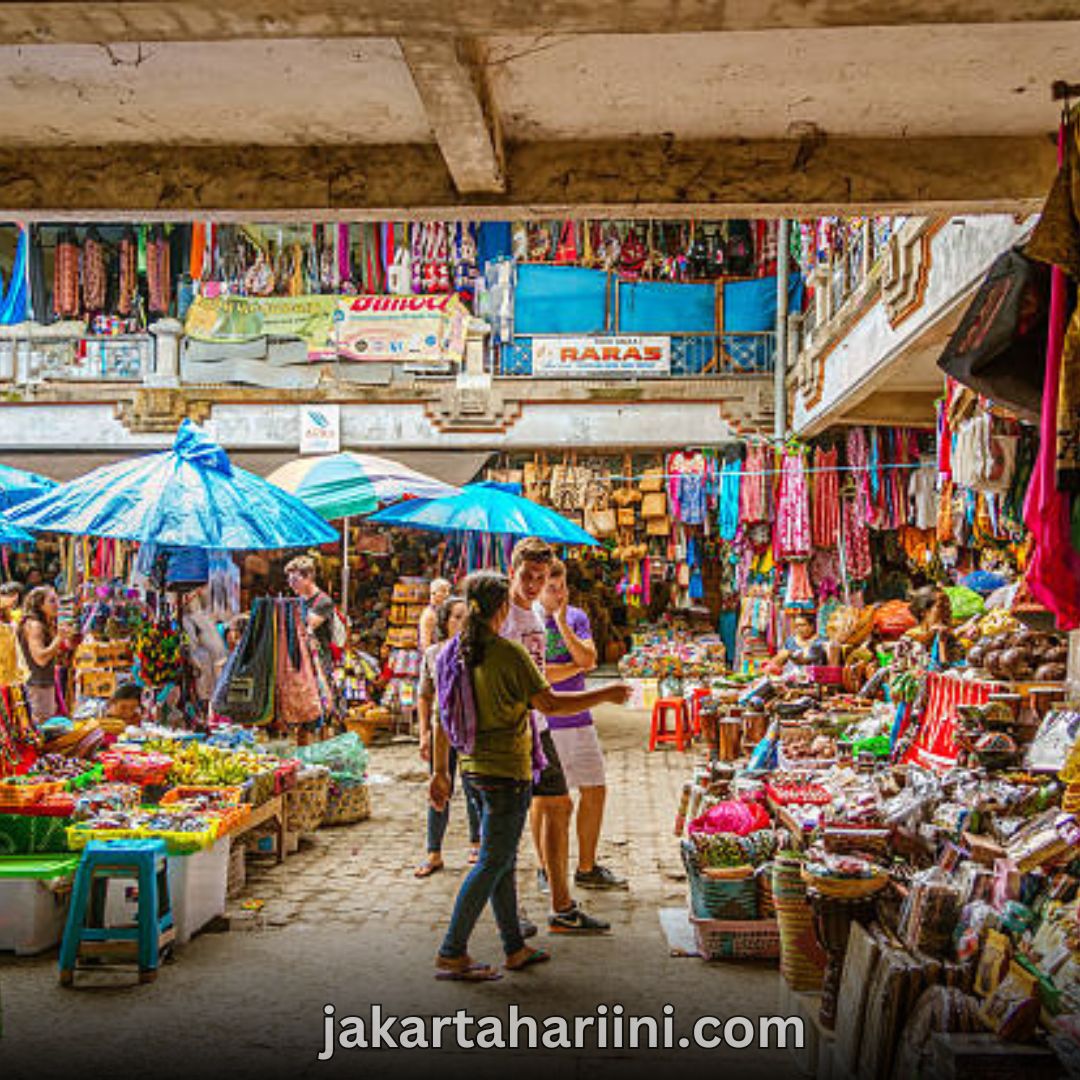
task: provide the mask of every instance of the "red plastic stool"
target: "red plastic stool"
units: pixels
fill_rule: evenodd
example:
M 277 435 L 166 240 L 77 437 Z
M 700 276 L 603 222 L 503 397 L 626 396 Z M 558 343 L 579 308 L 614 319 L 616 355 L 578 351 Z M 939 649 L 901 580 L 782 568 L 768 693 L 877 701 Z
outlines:
M 661 698 L 655 702 L 652 713 L 649 747 L 650 752 L 655 750 L 659 743 L 674 743 L 679 751 L 683 751 L 691 740 L 691 726 L 689 712 L 685 700 L 681 698 Z M 674 719 L 674 727 L 670 730 L 666 724 L 669 716 Z
M 690 712 L 692 733 L 695 738 L 700 737 L 702 733 L 701 714 L 701 702 L 711 696 L 711 690 L 704 688 L 698 688 L 693 690 L 691 695 Z

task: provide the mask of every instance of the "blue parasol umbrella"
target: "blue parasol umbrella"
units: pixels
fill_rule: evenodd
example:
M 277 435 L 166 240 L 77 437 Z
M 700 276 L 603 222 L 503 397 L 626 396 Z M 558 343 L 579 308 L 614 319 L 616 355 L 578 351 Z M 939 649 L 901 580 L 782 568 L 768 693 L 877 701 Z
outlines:
M 181 424 L 172 450 L 104 466 L 17 507 L 9 515 L 16 524 L 35 530 L 130 540 L 162 546 L 228 550 L 282 549 L 337 542 L 337 533 L 297 498 L 251 473 L 232 465 L 225 451 L 187 419 Z
M 465 485 L 458 495 L 432 500 L 412 500 L 389 507 L 369 517 L 368 521 L 445 533 L 484 533 L 498 535 L 532 536 L 558 544 L 596 546 L 598 542 L 582 528 L 552 510 L 500 489 L 481 484 Z
M 36 540 L 29 532 L 14 524 L 0 511 L 0 547 L 18 547 L 28 544 L 32 545 Z
M 31 472 L 0 464 L 0 511 L 5 511 L 21 503 L 37 497 L 56 487 L 58 482 Z

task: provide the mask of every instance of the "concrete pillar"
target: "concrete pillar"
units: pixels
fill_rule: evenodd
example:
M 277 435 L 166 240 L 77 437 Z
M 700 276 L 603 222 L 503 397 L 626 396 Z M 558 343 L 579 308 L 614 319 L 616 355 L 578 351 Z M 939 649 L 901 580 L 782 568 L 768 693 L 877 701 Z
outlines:
M 1068 636 L 1067 687 L 1070 701 L 1080 701 L 1080 629 L 1069 632 Z
M 179 360 L 180 342 L 183 332 L 183 324 L 176 319 L 164 318 L 150 325 L 149 329 L 155 340 L 155 356 L 154 371 L 145 373 L 144 381 L 147 386 L 158 387 L 179 387 Z

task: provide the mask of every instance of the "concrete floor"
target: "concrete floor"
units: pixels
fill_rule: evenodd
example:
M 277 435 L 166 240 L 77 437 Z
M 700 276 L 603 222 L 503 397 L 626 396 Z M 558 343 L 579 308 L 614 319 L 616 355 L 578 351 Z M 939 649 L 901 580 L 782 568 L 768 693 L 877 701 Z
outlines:
M 599 1003 L 621 1003 L 629 1014 L 661 1016 L 665 1003 L 675 1006 L 675 1034 L 688 1032 L 696 1016 L 771 1015 L 778 1012 L 779 976 L 774 966 L 715 964 L 670 955 L 656 912 L 685 903 L 685 885 L 672 826 L 681 783 L 690 775 L 692 757 L 672 752 L 644 753 L 644 714 L 608 709 L 599 719 L 608 759 L 610 793 L 601 860 L 631 880 L 629 893 L 579 893 L 586 906 L 613 922 L 612 936 L 586 939 L 538 938 L 554 954 L 550 964 L 488 984 L 437 983 L 432 977 L 432 961 L 465 865 L 464 814 L 458 795 L 446 847 L 447 871 L 420 883 L 411 874 L 422 853 L 426 777 L 412 744 L 373 749 L 370 772 L 388 782 L 372 784 L 373 818 L 355 826 L 321 830 L 282 866 L 250 857 L 247 895 L 266 902 L 258 918 L 236 916 L 229 932 L 201 934 L 178 952 L 152 985 L 136 986 L 127 974 L 80 975 L 76 990 L 59 989 L 54 953 L 34 958 L 0 957 L 0 998 L 3 1010 L 0 1075 L 13 1080 L 45 1080 L 84 1072 L 132 1076 L 144 1069 L 157 1080 L 205 1073 L 273 1080 L 279 1077 L 338 1075 L 361 1068 L 370 1076 L 399 1076 L 439 1069 L 453 1074 L 546 1076 L 554 1066 L 581 1078 L 670 1067 L 734 1065 L 744 1077 L 797 1075 L 788 1051 L 733 1050 L 440 1050 L 339 1050 L 328 1063 L 316 1060 L 323 1045 L 323 1007 L 333 1002 L 338 1016 L 369 1015 L 371 1003 L 381 1003 L 385 1013 L 503 1015 L 512 1003 L 533 1017 L 593 1015 Z M 542 922 L 544 899 L 536 892 L 532 845 L 523 845 L 519 883 L 528 912 Z M 473 940 L 473 956 L 495 962 L 501 956 L 491 915 L 485 912 Z

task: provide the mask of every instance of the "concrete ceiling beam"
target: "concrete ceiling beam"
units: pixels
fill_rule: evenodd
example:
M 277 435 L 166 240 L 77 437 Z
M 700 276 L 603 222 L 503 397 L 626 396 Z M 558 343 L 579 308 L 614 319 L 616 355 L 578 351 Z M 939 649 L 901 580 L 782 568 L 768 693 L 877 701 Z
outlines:
M 466 0 L 370 0 L 362 4 L 347 0 L 121 0 L 86 3 L 1 1 L 0 6 L 0 43 L 14 44 L 179 41 L 308 37 L 400 37 L 414 34 L 460 36 L 602 33 L 681 33 L 879 26 L 1072 21 L 1080 16 L 1080 4 L 1075 0 L 926 0 L 864 0 L 858 3 L 838 3 L 833 0 L 723 0 L 562 0 L 530 4 L 515 0 L 487 0 L 482 5 Z
M 476 41 L 467 39 L 402 37 L 399 42 L 438 146 L 458 192 L 462 194 L 479 193 L 499 194 L 506 190 L 501 130 L 485 73 L 483 47 Z
M 0 215 L 10 218 L 139 220 L 164 219 L 277 220 L 471 218 L 786 216 L 852 212 L 900 213 L 927 212 L 1027 211 L 1039 208 L 1055 174 L 1055 150 L 1049 136 L 878 140 L 639 142 L 571 142 L 512 144 L 506 147 L 506 191 L 501 194 L 460 194 L 436 145 L 328 147 L 206 146 L 0 147 Z

